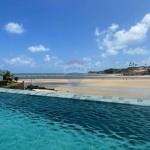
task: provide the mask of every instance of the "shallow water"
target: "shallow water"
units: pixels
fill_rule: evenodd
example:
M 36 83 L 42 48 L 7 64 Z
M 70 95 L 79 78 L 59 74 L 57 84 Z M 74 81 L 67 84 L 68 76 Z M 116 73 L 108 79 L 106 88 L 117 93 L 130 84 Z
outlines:
M 73 149 L 77 150 L 84 149 L 98 150 L 119 149 L 117 150 L 126 149 L 137 149 L 146 150 L 150 149 L 150 116 L 150 107 L 135 106 L 106 103 L 84 101 L 67 99 L 36 96 L 13 94 L 4 93 L 0 93 L 0 150 L 25 150 L 29 149 L 36 150 L 62 149 L 67 150 Z

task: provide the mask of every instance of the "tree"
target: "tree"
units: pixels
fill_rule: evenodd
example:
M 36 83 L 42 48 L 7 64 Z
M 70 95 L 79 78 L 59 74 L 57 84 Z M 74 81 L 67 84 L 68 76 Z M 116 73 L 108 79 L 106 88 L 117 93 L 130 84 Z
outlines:
M 15 76 L 14 79 L 16 82 L 19 80 L 19 77 Z
M 11 77 L 10 71 L 6 70 L 7 71 L 3 71 L 3 78 L 4 80 L 8 80 L 12 78 Z
M 10 83 L 14 80 L 17 82 L 19 78 L 20 77 L 17 77 L 11 74 L 10 71 L 6 70 L 7 71 L 3 71 L 3 80 L 7 80 L 8 82 L 9 83 Z

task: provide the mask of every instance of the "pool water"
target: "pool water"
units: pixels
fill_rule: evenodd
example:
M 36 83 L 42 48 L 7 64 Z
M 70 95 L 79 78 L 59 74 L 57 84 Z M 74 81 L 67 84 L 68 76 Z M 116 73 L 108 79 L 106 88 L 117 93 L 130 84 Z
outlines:
M 0 93 L 0 150 L 70 150 L 116 150 L 134 149 L 139 150 L 146 150 L 150 149 L 150 107 L 137 106 L 117 104 L 94 102 L 77 100 L 57 98 L 37 96 L 4 93 Z

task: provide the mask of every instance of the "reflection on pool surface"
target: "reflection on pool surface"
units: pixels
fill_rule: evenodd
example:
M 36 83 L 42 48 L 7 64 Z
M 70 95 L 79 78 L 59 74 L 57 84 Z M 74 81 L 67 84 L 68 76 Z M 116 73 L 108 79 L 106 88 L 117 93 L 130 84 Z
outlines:
M 103 150 L 116 149 L 120 150 L 129 149 L 137 149 L 146 150 L 150 149 L 150 107 L 136 106 L 116 104 L 95 102 L 75 100 L 58 98 L 13 94 L 4 93 L 0 93 L 0 150 L 25 150 L 29 149 L 36 150 L 47 150 L 51 149 L 76 150 L 88 149 L 93 150 Z

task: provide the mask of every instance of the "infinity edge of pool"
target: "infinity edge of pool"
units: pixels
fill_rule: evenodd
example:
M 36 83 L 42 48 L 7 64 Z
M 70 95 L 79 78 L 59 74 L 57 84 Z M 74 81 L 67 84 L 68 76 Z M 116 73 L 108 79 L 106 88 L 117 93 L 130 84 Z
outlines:
M 57 97 L 71 99 L 81 100 L 92 101 L 104 102 L 115 103 L 123 104 L 134 105 L 146 106 L 150 106 L 150 99 L 140 98 L 128 98 L 122 97 L 106 96 L 101 96 L 89 95 L 81 94 L 69 93 L 65 92 L 67 93 L 57 92 L 50 92 L 36 91 L 22 90 L 14 89 L 10 89 L 0 88 L 0 92 L 3 93 L 11 93 L 22 94 L 33 95 L 42 96 Z

